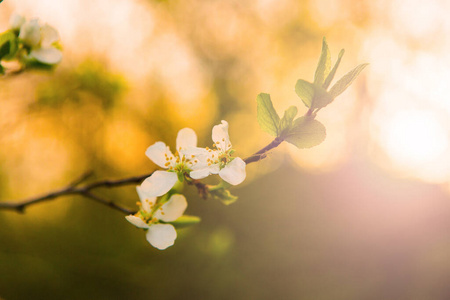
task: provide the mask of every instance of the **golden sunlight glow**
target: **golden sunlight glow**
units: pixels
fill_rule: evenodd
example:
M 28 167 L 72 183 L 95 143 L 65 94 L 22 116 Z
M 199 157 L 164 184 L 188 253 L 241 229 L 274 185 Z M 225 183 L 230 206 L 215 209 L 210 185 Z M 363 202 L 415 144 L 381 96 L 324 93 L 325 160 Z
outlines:
M 396 0 L 372 3 L 372 11 L 382 21 L 368 32 L 364 42 L 364 51 L 371 63 L 368 75 L 368 93 L 375 103 L 371 108 L 371 137 L 374 141 L 372 154 L 377 163 L 385 168 L 402 176 L 411 177 L 431 182 L 440 183 L 450 182 L 450 159 L 448 155 L 450 144 L 450 134 L 449 129 L 450 109 L 448 98 L 450 88 L 445 79 L 450 77 L 450 56 L 448 52 L 448 41 L 437 42 L 436 36 L 446 36 L 450 31 L 450 25 L 445 14 L 447 4 L 442 0 L 422 1 L 412 1 Z
M 443 126 L 431 112 L 415 111 L 405 111 L 397 114 L 390 120 L 386 124 L 384 131 L 386 143 L 386 149 L 390 157 L 401 164 L 408 165 L 418 165 L 433 162 L 448 149 L 449 143 L 449 139 Z

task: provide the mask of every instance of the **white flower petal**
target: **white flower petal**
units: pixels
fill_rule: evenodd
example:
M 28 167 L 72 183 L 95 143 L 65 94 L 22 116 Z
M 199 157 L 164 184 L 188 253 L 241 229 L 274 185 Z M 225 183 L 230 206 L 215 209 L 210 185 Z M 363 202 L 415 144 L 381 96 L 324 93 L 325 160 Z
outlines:
M 212 174 L 218 174 L 220 170 L 220 166 L 217 164 L 213 164 L 213 165 L 205 167 L 206 168 L 198 169 L 194 170 L 189 173 L 190 177 L 194 179 L 201 179 L 206 177 Z
M 236 157 L 219 172 L 219 176 L 224 180 L 229 183 L 233 185 L 235 185 L 239 184 L 244 181 L 246 177 L 246 173 L 245 169 L 246 165 L 244 161 L 240 158 Z
M 32 19 L 21 26 L 19 35 L 18 37 L 23 40 L 26 44 L 33 47 L 33 46 L 37 46 L 39 43 L 41 38 L 40 27 L 38 19 Z
M 193 170 L 202 169 L 207 167 L 211 165 L 214 161 L 218 161 L 218 157 L 219 157 L 221 153 L 217 150 L 210 150 L 212 149 L 207 150 L 202 148 L 199 148 L 204 150 L 202 151 L 197 152 L 197 155 L 194 155 L 194 160 L 198 161 L 193 165 L 191 169 Z
M 149 197 L 143 190 L 140 186 L 136 186 L 136 189 L 142 205 L 142 210 L 144 210 L 146 212 L 150 212 L 151 210 L 151 206 L 154 205 L 157 199 L 157 197 Z
M 156 197 L 161 196 L 165 194 L 174 186 L 178 179 L 178 175 L 174 172 L 160 171 L 155 171 L 152 175 L 144 180 L 140 186 L 143 193 L 149 197 Z
M 145 153 L 147 157 L 160 167 L 163 168 L 167 169 L 166 163 L 170 161 L 167 160 L 168 157 L 171 162 L 175 160 L 173 155 L 169 148 L 169 147 L 166 146 L 164 142 L 159 141 L 148 147 Z
M 173 245 L 177 235 L 175 228 L 170 224 L 155 224 L 150 226 L 147 232 L 146 237 L 148 242 L 154 247 L 160 250 L 163 250 Z
M 125 217 L 129 222 L 137 227 L 142 228 L 147 228 L 151 227 L 149 225 L 145 223 L 145 221 L 138 217 L 133 215 L 130 215 Z
M 196 157 L 202 155 L 204 156 L 208 154 L 208 152 L 205 148 L 195 147 L 187 147 L 178 152 L 183 155 L 190 159 L 192 159 L 192 156 Z
M 30 56 L 43 63 L 48 64 L 50 65 L 59 63 L 62 59 L 62 52 L 59 50 L 55 48 L 36 48 L 38 49 L 34 49 L 30 52 Z
M 180 152 L 180 149 L 185 149 L 189 147 L 196 147 L 197 145 L 197 137 L 195 131 L 190 128 L 183 128 L 178 132 L 176 142 L 176 150 Z
M 218 150 L 222 151 L 223 152 L 231 148 L 231 145 L 228 132 L 228 125 L 227 121 L 222 120 L 220 125 L 215 125 L 212 130 L 212 138 Z
M 21 26 L 25 23 L 26 19 L 22 16 L 16 13 L 15 13 L 11 15 L 9 22 L 11 29 L 17 30 L 15 29 L 20 29 Z
M 175 194 L 170 197 L 170 200 L 163 205 L 155 212 L 154 217 L 165 222 L 171 222 L 176 220 L 182 216 L 188 205 L 186 199 L 183 195 Z
M 47 24 L 45 24 L 45 25 L 41 27 L 41 47 L 45 48 L 47 47 L 51 47 L 53 43 L 58 41 L 60 38 L 57 30 L 53 27 Z

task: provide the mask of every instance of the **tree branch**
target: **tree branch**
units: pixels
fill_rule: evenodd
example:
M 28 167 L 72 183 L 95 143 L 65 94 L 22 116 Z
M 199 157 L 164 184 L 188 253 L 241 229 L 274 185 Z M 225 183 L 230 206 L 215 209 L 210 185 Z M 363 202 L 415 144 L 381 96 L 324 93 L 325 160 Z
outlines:
M 30 198 L 16 202 L 0 202 L 0 210 L 14 210 L 18 212 L 23 213 L 27 207 L 39 203 L 53 200 L 53 199 L 65 196 L 76 195 L 82 196 L 127 214 L 134 214 L 136 211 L 131 210 L 121 206 L 109 200 L 104 199 L 92 193 L 92 190 L 100 188 L 111 188 L 140 183 L 146 178 L 150 176 L 153 172 L 144 175 L 136 176 L 115 180 L 103 180 L 79 186 L 94 173 L 90 171 L 85 173 L 77 179 L 72 182 L 65 187 L 55 191 L 53 191 L 43 195 Z M 276 147 L 283 142 L 283 139 L 277 137 L 268 145 L 243 160 L 247 164 L 259 161 L 267 157 L 267 152 Z M 207 198 L 209 193 L 208 186 L 198 180 L 193 180 L 189 183 L 195 186 L 202 198 Z
M 0 202 L 0 209 L 15 210 L 18 212 L 23 213 L 28 206 L 47 201 L 60 197 L 72 195 L 80 195 L 125 213 L 130 214 L 135 213 L 135 211 L 130 210 L 112 202 L 101 198 L 93 194 L 92 190 L 100 188 L 109 188 L 123 186 L 125 185 L 138 184 L 143 180 L 151 175 L 154 172 L 139 176 L 135 176 L 117 180 L 104 180 L 95 182 L 79 187 L 77 187 L 93 173 L 91 172 L 87 172 L 78 179 L 74 181 L 65 187 L 47 194 L 26 199 L 18 202 Z
M 266 153 L 270 150 L 276 147 L 282 143 L 283 141 L 283 139 L 278 137 L 276 137 L 272 142 L 263 148 L 256 152 L 250 156 L 244 159 L 243 159 L 246 164 L 248 164 L 259 161 L 267 157 L 267 154 Z

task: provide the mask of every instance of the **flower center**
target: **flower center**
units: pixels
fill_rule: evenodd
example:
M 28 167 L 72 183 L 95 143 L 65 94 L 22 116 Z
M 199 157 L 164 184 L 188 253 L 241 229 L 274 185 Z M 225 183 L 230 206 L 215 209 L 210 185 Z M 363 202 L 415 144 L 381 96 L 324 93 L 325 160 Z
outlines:
M 179 173 L 186 173 L 190 172 L 193 165 L 198 162 L 198 161 L 193 154 L 190 158 L 189 158 L 183 154 L 181 154 L 177 151 L 174 155 L 169 155 L 166 153 L 165 155 L 166 161 L 165 165 L 168 169 L 168 171 L 173 171 Z M 181 147 L 180 150 L 181 152 Z

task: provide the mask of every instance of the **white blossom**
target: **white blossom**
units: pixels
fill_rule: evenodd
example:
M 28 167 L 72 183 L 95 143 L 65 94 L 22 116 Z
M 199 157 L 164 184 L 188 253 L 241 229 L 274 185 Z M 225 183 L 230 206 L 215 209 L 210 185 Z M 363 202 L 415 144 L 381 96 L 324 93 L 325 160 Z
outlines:
M 26 19 L 23 16 L 16 13 L 13 13 L 10 18 L 9 21 L 9 22 L 11 29 L 15 30 L 19 30 L 21 26 L 25 23 Z
M 26 46 L 30 47 L 29 57 L 33 58 L 42 63 L 51 65 L 59 63 L 62 59 L 62 52 L 54 45 L 60 40 L 57 30 L 51 26 L 47 24 L 42 25 L 38 19 L 32 19 L 25 22 L 25 18 L 18 16 L 13 16 L 10 21 L 12 29 L 20 25 L 19 38 Z
M 170 197 L 168 201 L 164 203 L 160 203 L 156 197 L 149 197 L 138 185 L 137 190 L 141 202 L 140 209 L 135 215 L 130 215 L 125 217 L 128 221 L 137 227 L 142 228 L 147 230 L 146 237 L 147 241 L 154 247 L 158 249 L 163 250 L 173 245 L 177 235 L 176 231 L 173 225 L 159 222 L 171 222 L 176 220 L 182 216 L 187 207 L 187 202 L 184 196 L 179 194 L 175 194 Z
M 175 184 L 178 180 L 178 176 L 184 176 L 184 174 L 196 168 L 197 160 L 195 156 L 204 150 L 196 147 L 197 143 L 197 137 L 194 131 L 189 128 L 179 130 L 176 141 L 176 151 L 174 155 L 165 143 L 160 141 L 155 143 L 148 148 L 145 153 L 155 164 L 156 164 L 167 171 L 156 171 L 149 177 L 145 179 L 141 185 L 142 190 L 148 195 L 152 197 L 161 196 L 168 192 Z
M 228 132 L 228 124 L 226 121 L 222 120 L 221 124 L 214 126 L 212 130 L 213 149 L 206 148 L 198 157 L 199 162 L 194 170 L 190 172 L 190 176 L 194 179 L 201 179 L 213 174 L 218 174 L 225 181 L 233 185 L 237 185 L 244 181 L 246 177 L 246 173 L 245 169 L 246 165 L 242 159 L 238 157 L 231 157 L 233 151 Z

